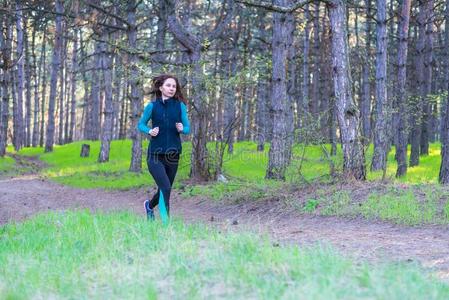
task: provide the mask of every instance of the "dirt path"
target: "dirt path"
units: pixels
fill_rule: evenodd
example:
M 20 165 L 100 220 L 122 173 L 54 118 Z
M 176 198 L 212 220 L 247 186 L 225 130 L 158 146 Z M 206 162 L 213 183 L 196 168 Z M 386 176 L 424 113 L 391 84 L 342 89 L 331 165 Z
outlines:
M 199 221 L 232 230 L 250 230 L 260 234 L 269 232 L 274 244 L 281 243 L 305 245 L 320 242 L 329 243 L 348 256 L 372 260 L 388 260 L 412 262 L 417 261 L 436 271 L 441 278 L 449 281 L 449 229 L 434 227 L 404 227 L 380 223 L 374 223 L 362 220 L 350 220 L 334 217 L 304 216 L 287 209 L 279 202 L 257 202 L 235 205 L 225 205 L 199 198 L 183 199 L 176 189 L 172 194 L 172 216 L 183 218 L 186 222 L 195 222 Z M 99 189 L 89 190 L 80 190 L 44 180 L 35 175 L 26 175 L 14 178 L 0 179 L 0 225 L 13 221 L 22 220 L 38 212 L 49 210 L 63 210 L 71 208 L 88 208 L 94 210 L 105 210 L 130 209 L 144 217 L 142 203 L 144 196 L 154 192 L 152 190 L 115 191 L 110 192 Z

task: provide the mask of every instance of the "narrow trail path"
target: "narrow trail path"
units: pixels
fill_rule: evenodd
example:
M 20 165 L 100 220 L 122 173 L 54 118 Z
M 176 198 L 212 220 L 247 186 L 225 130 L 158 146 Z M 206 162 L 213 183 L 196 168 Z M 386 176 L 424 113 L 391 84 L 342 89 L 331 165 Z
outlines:
M 201 222 L 227 230 L 248 230 L 257 234 L 269 234 L 275 245 L 284 244 L 308 245 L 322 242 L 330 244 L 339 250 L 342 254 L 371 261 L 389 261 L 418 262 L 436 272 L 440 278 L 449 281 L 449 229 L 435 226 L 415 227 L 406 227 L 358 219 L 352 220 L 342 218 L 301 215 L 291 209 L 286 208 L 278 201 L 262 201 L 243 204 L 225 205 L 198 197 L 185 199 L 175 189 L 172 193 L 171 216 L 183 218 L 188 223 Z M 39 212 L 50 210 L 61 210 L 81 208 L 104 211 L 129 209 L 144 217 L 142 202 L 145 196 L 155 190 L 107 191 L 100 189 L 84 190 L 65 186 L 40 178 L 36 173 L 11 178 L 0 179 L 0 226 L 12 221 L 19 221 L 30 217 Z

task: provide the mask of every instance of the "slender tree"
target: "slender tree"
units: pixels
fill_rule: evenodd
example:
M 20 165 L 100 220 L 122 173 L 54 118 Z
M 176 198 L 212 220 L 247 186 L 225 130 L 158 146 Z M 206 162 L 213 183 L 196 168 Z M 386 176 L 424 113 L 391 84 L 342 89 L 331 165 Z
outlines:
M 42 81 L 42 88 L 41 99 L 42 97 L 41 104 L 41 112 L 39 136 L 39 146 L 43 148 L 44 142 L 44 135 L 45 115 L 46 97 L 47 77 L 46 56 L 47 30 L 46 32 L 47 24 L 45 24 L 43 28 L 45 28 L 44 29 L 41 52 L 41 59 L 40 65 L 42 65 L 42 77 L 41 75 Z
M 20 3 L 16 3 L 16 19 L 17 45 L 16 49 L 17 71 L 16 92 L 17 94 L 16 101 L 13 102 L 13 116 L 14 126 L 13 124 L 14 131 L 13 142 L 15 150 L 18 151 L 23 145 L 24 132 L 23 115 L 23 100 L 24 78 L 24 66 L 25 62 L 24 51 L 24 40 L 23 23 L 23 12 L 22 7 Z M 14 86 L 15 81 L 13 81 Z M 15 93 L 13 88 L 13 93 Z
M 12 22 L 10 16 L 4 14 L 0 14 L 0 27 L 6 29 L 0 31 L 0 42 L 1 58 L 2 62 L 1 67 L 2 71 L 2 75 L 0 78 L 1 104 L 0 127 L 0 157 L 4 157 L 6 152 L 7 140 L 7 136 L 9 116 L 9 103 L 10 95 L 9 86 L 11 82 L 10 79 L 10 75 L 12 67 L 11 54 L 12 27 L 11 24 Z M 9 7 L 9 3 L 5 1 L 5 7 Z
M 135 52 L 137 48 L 137 36 L 136 13 L 136 0 L 130 0 L 127 5 L 127 12 L 128 30 L 127 34 L 129 47 L 132 51 L 129 56 L 129 82 L 131 90 L 130 96 L 131 100 L 131 129 L 132 151 L 130 167 L 129 171 L 136 172 L 140 172 L 142 167 L 142 140 L 141 135 L 138 131 L 137 127 L 138 119 L 140 114 L 142 101 L 142 96 L 139 87 L 139 73 L 137 63 L 137 56 Z
M 407 64 L 406 66 L 408 51 L 408 42 L 409 24 L 410 16 L 411 0 L 402 0 L 398 30 L 399 43 L 398 48 L 398 57 L 397 86 L 395 114 L 395 118 L 397 121 L 396 132 L 396 158 L 398 165 L 396 177 L 404 176 L 407 171 L 407 144 L 408 146 L 407 138 L 408 134 L 407 117 L 407 103 L 406 78 Z
M 60 68 L 60 56 L 62 45 L 62 16 L 64 12 L 63 0 L 56 0 L 55 5 L 56 10 L 55 33 L 55 40 L 53 49 L 52 64 L 50 87 L 49 107 L 48 112 L 48 120 L 46 132 L 45 148 L 45 152 L 49 152 L 53 151 L 54 140 L 55 130 L 55 118 L 54 111 L 55 113 L 56 92 L 57 86 L 58 72 Z
M 359 124 L 359 111 L 353 100 L 351 85 L 351 78 L 348 51 L 348 46 L 346 16 L 346 0 L 333 0 L 326 6 L 328 6 L 332 35 L 333 76 L 334 84 L 334 90 L 336 101 L 336 113 L 340 129 L 343 152 L 343 168 L 346 176 L 360 180 L 365 180 L 366 176 L 365 158 L 363 146 L 361 142 L 361 134 Z
M 269 154 L 269 159 L 268 166 L 265 177 L 268 179 L 278 179 L 285 180 L 285 172 L 288 165 L 290 151 L 288 148 L 288 140 L 291 133 L 288 129 L 287 120 L 287 105 L 288 101 L 287 96 L 286 76 L 287 56 L 288 51 L 287 42 L 291 33 L 288 29 L 290 26 L 289 22 L 294 20 L 288 15 L 292 13 L 283 13 L 275 12 L 273 18 L 272 58 L 272 78 L 273 82 L 272 89 L 271 106 L 272 116 L 275 121 L 272 128 L 273 134 Z M 284 0 L 274 0 L 275 5 L 285 6 L 291 4 Z
M 449 184 L 449 0 L 446 0 L 445 19 L 445 70 L 445 81 L 447 96 L 442 109 L 445 111 L 442 126 L 443 128 L 441 132 L 442 133 L 441 140 L 442 145 L 441 150 L 441 155 L 442 155 L 440 168 L 439 175 L 439 182 L 443 184 Z
M 371 57 L 370 52 L 371 54 L 371 4 L 372 0 L 365 0 L 366 12 L 365 44 L 365 55 L 366 61 L 362 65 L 362 71 L 363 93 L 361 101 L 361 112 L 362 124 L 364 143 L 367 144 L 371 139 L 371 120 L 370 116 L 371 112 L 371 84 L 370 79 L 371 67 L 369 59 Z
M 386 9 L 386 0 L 377 0 L 377 41 L 376 46 L 377 50 L 376 61 L 376 113 L 374 133 L 374 151 L 371 168 L 373 171 L 382 170 L 386 170 L 387 156 L 389 148 L 388 129 L 389 120 L 391 111 L 387 95 L 387 44 Z
M 105 32 L 102 37 L 102 65 L 104 80 L 104 85 L 105 97 L 103 113 L 104 115 L 104 121 L 102 126 L 101 139 L 101 146 L 99 155 L 98 162 L 105 162 L 109 161 L 110 144 L 112 139 L 113 121 L 113 106 L 112 83 L 112 59 L 111 54 L 107 46 L 106 42 L 109 38 L 109 34 Z

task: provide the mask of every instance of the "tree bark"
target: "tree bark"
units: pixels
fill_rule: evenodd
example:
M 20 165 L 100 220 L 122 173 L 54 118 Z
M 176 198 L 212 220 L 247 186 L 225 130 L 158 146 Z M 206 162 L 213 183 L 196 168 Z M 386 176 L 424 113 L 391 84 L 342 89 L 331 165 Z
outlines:
M 361 113 L 363 134 L 363 138 L 364 144 L 368 144 L 371 139 L 371 89 L 370 76 L 371 71 L 370 62 L 368 61 L 362 64 L 363 81 L 363 94 L 361 102 Z M 369 61 L 371 50 L 371 22 L 370 18 L 371 12 L 371 0 L 365 0 L 366 12 L 367 17 L 366 21 L 365 40 L 365 59 Z
M 76 126 L 76 94 L 77 82 L 76 75 L 78 71 L 78 61 L 77 57 L 78 43 L 78 31 L 80 30 L 75 30 L 73 45 L 72 55 L 71 76 L 71 85 L 70 83 L 71 88 L 70 103 L 71 103 L 69 133 L 67 138 L 67 142 L 69 143 L 73 142 L 74 138 L 74 134 Z
M 141 113 L 142 97 L 139 86 L 139 72 L 137 66 L 137 56 L 133 51 L 129 56 L 129 65 L 130 71 L 129 76 L 129 83 L 131 88 L 131 92 L 130 96 L 131 100 L 131 132 L 132 148 L 131 161 L 129 170 L 133 172 L 140 172 L 142 167 L 142 138 L 140 133 L 137 128 L 138 119 Z M 128 44 L 130 49 L 135 50 L 137 47 L 137 37 L 136 14 L 136 6 L 135 0 L 130 0 L 127 5 L 127 19 L 129 24 L 127 33 L 128 39 Z
M 31 67 L 29 47 L 29 38 L 28 31 L 25 29 L 29 26 L 26 18 L 24 18 L 24 28 L 25 26 L 24 35 L 24 50 L 25 62 L 24 69 L 26 93 L 25 94 L 25 125 L 24 129 L 25 133 L 25 139 L 24 143 L 25 147 L 30 147 L 31 143 L 31 80 Z
M 320 85 L 320 42 L 319 33 L 320 29 L 319 16 L 320 2 L 316 0 L 314 2 L 315 9 L 313 21 L 313 44 L 314 52 L 312 57 L 313 59 L 312 85 L 312 91 L 311 100 L 309 105 L 311 114 L 312 114 L 315 123 L 320 119 L 320 113 L 319 109 L 320 105 L 320 97 L 319 93 L 321 88 Z
M 377 0 L 377 38 L 376 47 L 377 51 L 376 60 L 376 112 L 374 136 L 374 151 L 371 168 L 373 171 L 386 170 L 388 150 L 389 150 L 389 140 L 388 127 L 391 111 L 387 95 L 387 42 L 388 44 L 386 21 L 386 0 Z
M 43 148 L 44 142 L 44 136 L 45 114 L 45 103 L 46 95 L 47 79 L 46 52 L 46 42 L 47 44 L 46 35 L 46 31 L 47 25 L 44 26 L 44 31 L 42 43 L 41 54 L 41 60 L 40 64 L 42 65 L 42 73 L 41 78 L 42 84 L 41 103 L 41 112 L 39 136 L 39 146 Z
M 414 97 L 412 100 L 412 111 L 411 120 L 412 124 L 411 143 L 411 150 L 410 161 L 409 163 L 411 167 L 419 165 L 420 149 L 421 138 L 422 130 L 423 106 L 425 94 L 424 77 L 424 63 L 425 41 L 426 22 L 427 16 L 425 5 L 423 2 L 419 8 L 419 12 L 417 18 L 418 31 L 419 31 L 417 44 L 416 45 L 416 51 L 417 55 L 416 60 L 416 86 L 419 90 L 419 97 Z
M 67 43 L 67 39 L 64 39 L 62 43 L 61 53 L 60 56 L 61 58 L 59 78 L 60 85 L 59 86 L 59 111 L 58 134 L 58 144 L 60 145 L 64 144 L 64 106 L 65 86 L 66 88 L 65 79 L 65 73 L 67 72 L 66 63 Z M 63 22 L 62 27 L 63 33 L 65 28 L 65 27 Z
M 442 109 L 446 112 L 444 112 L 444 117 L 442 125 L 442 132 L 441 141 L 442 145 L 441 150 L 441 162 L 439 174 L 439 182 L 442 184 L 449 184 L 449 0 L 446 0 L 445 19 L 445 55 L 444 59 L 445 61 L 445 80 L 447 95 L 446 100 Z
M 291 151 L 288 147 L 289 132 L 287 122 L 287 90 L 286 81 L 287 59 L 288 48 L 287 46 L 289 22 L 292 22 L 292 18 L 288 15 L 292 13 L 285 14 L 276 12 L 273 17 L 272 57 L 272 79 L 273 81 L 271 103 L 271 109 L 274 121 L 272 130 L 273 135 L 269 152 L 269 156 L 268 167 L 264 178 L 271 179 L 285 180 L 285 174 L 290 158 Z M 287 1 L 285 0 L 275 0 L 273 4 L 285 6 Z
M 344 173 L 347 177 L 354 178 L 358 180 L 366 180 L 365 158 L 364 151 L 361 141 L 361 137 L 359 123 L 359 112 L 354 102 L 351 87 L 351 78 L 348 51 L 348 44 L 346 28 L 346 8 L 344 0 L 333 0 L 328 6 L 332 32 L 333 73 L 334 85 L 334 89 L 336 100 L 336 112 L 340 130 L 343 152 L 343 169 Z
M 94 59 L 91 64 L 94 64 L 92 71 L 92 79 L 90 95 L 89 103 L 88 116 L 86 130 L 86 135 L 87 139 L 92 140 L 98 140 L 101 126 L 100 108 L 101 104 L 100 96 L 101 82 L 100 78 L 101 74 L 101 61 L 102 59 L 100 46 L 100 42 L 95 42 Z
M 55 117 L 54 113 L 55 109 L 56 93 L 57 85 L 58 73 L 60 66 L 60 56 L 62 45 L 62 15 L 64 12 L 63 0 L 56 0 L 56 25 L 55 40 L 53 52 L 51 77 L 50 88 L 49 106 L 48 113 L 48 120 L 46 132 L 45 152 L 49 152 L 53 151 L 54 138 L 55 130 Z
M 37 58 L 35 50 L 36 45 L 35 43 L 37 27 L 37 22 L 34 22 L 32 40 L 32 48 L 33 68 L 34 86 L 33 84 L 34 92 L 34 105 L 33 120 L 32 143 L 33 148 L 37 146 L 39 141 L 39 113 L 40 109 L 39 98 L 39 86 L 41 79 L 41 71 L 43 65 L 39 64 L 39 71 L 37 65 Z
M 424 25 L 425 31 L 425 45 L 423 50 L 424 62 L 424 76 L 422 100 L 422 108 L 423 112 L 422 119 L 421 140 L 420 147 L 420 155 L 429 155 L 429 135 L 431 131 L 430 127 L 431 125 L 431 105 L 429 97 L 431 93 L 432 87 L 432 80 L 433 48 L 433 12 L 434 0 L 427 0 L 424 6 L 426 16 L 426 20 Z
M 110 145 L 112 139 L 113 121 L 113 106 L 112 83 L 112 63 L 111 54 L 105 42 L 102 42 L 101 49 L 102 47 L 102 65 L 104 80 L 105 101 L 104 108 L 104 120 L 102 128 L 101 139 L 101 146 L 99 155 L 98 160 L 100 163 L 109 161 Z M 104 41 L 110 37 L 105 33 L 101 39 Z
M 16 13 L 17 19 L 16 23 L 17 41 L 17 85 L 16 89 L 17 95 L 16 101 L 14 101 L 14 105 L 13 110 L 14 113 L 13 118 L 13 130 L 14 128 L 13 144 L 16 151 L 22 148 L 24 141 L 23 107 L 23 100 L 24 78 L 24 63 L 25 59 L 24 54 L 24 48 L 23 41 L 24 37 L 23 28 L 23 14 L 22 7 L 20 3 L 16 3 Z
M 8 125 L 9 117 L 9 96 L 10 98 L 9 90 L 11 69 L 12 65 L 11 57 L 12 29 L 11 31 L 12 26 L 10 17 L 3 13 L 0 17 L 0 26 L 4 26 L 5 30 L 0 32 L 0 46 L 3 64 L 2 65 L 2 75 L 0 78 L 0 89 L 2 97 L 1 99 L 0 132 L 0 157 L 4 157 L 6 152 L 7 140 Z
M 310 76 L 309 63 L 310 41 L 310 13 L 309 4 L 307 3 L 304 8 L 305 20 L 304 36 L 303 55 L 303 67 L 302 98 L 302 103 L 297 103 L 298 113 L 298 124 L 297 128 L 301 128 L 306 126 L 307 115 L 309 111 L 309 92 Z
M 408 143 L 407 139 L 408 135 L 408 122 L 407 109 L 406 72 L 408 49 L 408 38 L 410 14 L 411 0 L 402 0 L 398 30 L 399 43 L 398 48 L 398 62 L 397 85 L 396 105 L 395 110 L 396 111 L 394 119 L 397 120 L 395 127 L 397 131 L 396 158 L 398 167 L 397 168 L 396 177 L 400 177 L 405 175 L 407 171 L 407 147 Z

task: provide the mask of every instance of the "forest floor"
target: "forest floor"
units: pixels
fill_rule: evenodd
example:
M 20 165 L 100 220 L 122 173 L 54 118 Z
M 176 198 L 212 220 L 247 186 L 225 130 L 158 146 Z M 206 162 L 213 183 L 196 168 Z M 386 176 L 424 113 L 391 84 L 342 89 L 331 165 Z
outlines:
M 200 222 L 214 226 L 220 230 L 241 230 L 252 231 L 259 235 L 268 234 L 275 246 L 286 244 L 307 245 L 319 243 L 331 245 L 344 255 L 352 258 L 378 262 L 391 261 L 410 263 L 417 263 L 436 272 L 441 279 L 449 282 L 449 231 L 447 226 L 435 225 L 405 226 L 376 221 L 371 221 L 361 218 L 345 218 L 302 214 L 278 199 L 268 199 L 235 203 L 227 203 L 212 201 L 203 196 L 185 197 L 177 189 L 172 192 L 171 215 L 176 218 L 180 218 L 189 223 Z M 37 159 L 24 159 L 17 162 L 28 167 L 28 171 L 24 174 L 0 178 L 0 225 L 28 218 L 37 213 L 50 210 L 83 209 L 87 208 L 93 211 L 131 210 L 144 217 L 143 200 L 156 191 L 145 189 L 135 189 L 127 191 L 108 191 L 100 189 L 77 189 L 52 182 L 40 177 L 37 170 L 42 167 Z

